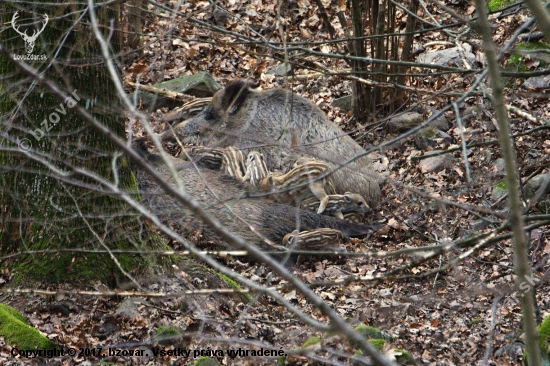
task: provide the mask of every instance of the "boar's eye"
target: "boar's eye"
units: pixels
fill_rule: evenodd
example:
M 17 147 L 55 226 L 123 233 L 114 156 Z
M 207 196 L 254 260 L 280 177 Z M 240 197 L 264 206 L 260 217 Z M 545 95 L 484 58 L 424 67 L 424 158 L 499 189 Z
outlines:
M 206 108 L 203 112 L 204 119 L 207 121 L 211 122 L 215 119 L 215 115 L 211 108 Z

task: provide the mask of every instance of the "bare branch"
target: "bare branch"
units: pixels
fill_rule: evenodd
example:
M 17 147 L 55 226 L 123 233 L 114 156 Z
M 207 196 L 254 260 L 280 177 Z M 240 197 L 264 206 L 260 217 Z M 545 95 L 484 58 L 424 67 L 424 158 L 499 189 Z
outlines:
M 493 94 L 493 104 L 496 112 L 499 129 L 499 138 L 505 162 L 506 179 L 508 192 L 508 202 L 510 210 L 509 219 L 513 234 L 515 268 L 517 277 L 517 284 L 520 289 L 523 282 L 532 275 L 528 260 L 527 238 L 523 228 L 522 208 L 520 199 L 518 170 L 512 141 L 510 137 L 511 133 L 503 95 L 503 85 L 496 56 L 496 47 L 493 41 L 490 24 L 488 20 L 484 0 L 475 0 L 476 6 L 479 16 L 478 25 L 482 38 Z M 538 344 L 535 316 L 534 289 L 530 285 L 521 295 L 521 302 L 528 359 L 530 366 L 541 366 L 541 351 Z M 550 27 L 548 36 L 550 40 Z M 542 12 L 546 12 L 543 7 Z

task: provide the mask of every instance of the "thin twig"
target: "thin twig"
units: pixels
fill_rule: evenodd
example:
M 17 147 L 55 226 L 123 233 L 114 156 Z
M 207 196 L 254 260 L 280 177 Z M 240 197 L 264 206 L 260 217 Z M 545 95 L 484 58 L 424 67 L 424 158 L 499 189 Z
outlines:
M 509 218 L 513 235 L 514 253 L 514 261 L 518 287 L 522 289 L 522 283 L 527 278 L 531 278 L 532 273 L 528 260 L 528 251 L 526 234 L 524 229 L 519 187 L 519 180 L 516 159 L 511 137 L 510 127 L 504 101 L 504 88 L 499 69 L 499 65 L 495 56 L 496 52 L 496 47 L 491 35 L 491 26 L 487 16 L 486 5 L 483 0 L 475 0 L 476 8 L 479 15 L 477 26 L 482 38 L 492 89 L 492 102 L 497 116 L 499 139 L 505 163 L 506 179 L 508 192 Z M 534 312 L 535 308 L 533 287 L 529 286 L 521 295 L 521 303 L 528 361 L 531 366 L 541 366 L 541 351 L 538 344 L 538 337 Z M 548 36 L 550 40 L 550 23 Z M 545 8 L 541 11 L 545 13 Z
M 472 184 L 472 179 L 470 171 L 470 165 L 468 159 L 467 144 L 464 132 L 463 124 L 462 123 L 462 119 L 458 105 L 455 101 L 453 105 L 457 122 L 460 135 L 461 139 L 462 153 L 462 157 L 465 167 L 468 184 Z

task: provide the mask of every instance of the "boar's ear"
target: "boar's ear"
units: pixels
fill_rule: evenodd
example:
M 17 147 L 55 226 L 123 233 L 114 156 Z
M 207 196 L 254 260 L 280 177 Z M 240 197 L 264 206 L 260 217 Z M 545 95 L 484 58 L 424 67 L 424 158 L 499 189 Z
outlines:
M 226 87 L 223 93 L 221 102 L 222 106 L 227 113 L 231 114 L 235 113 L 248 97 L 251 93 L 251 88 L 255 88 L 259 85 L 254 82 L 242 79 L 240 79 L 235 81 Z

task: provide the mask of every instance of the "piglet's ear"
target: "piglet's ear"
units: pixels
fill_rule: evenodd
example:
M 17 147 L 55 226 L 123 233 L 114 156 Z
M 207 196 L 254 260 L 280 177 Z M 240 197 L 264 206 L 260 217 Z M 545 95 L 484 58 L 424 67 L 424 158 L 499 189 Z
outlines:
M 351 192 L 346 192 L 344 195 L 344 199 L 347 203 L 351 202 L 351 197 L 349 193 Z

